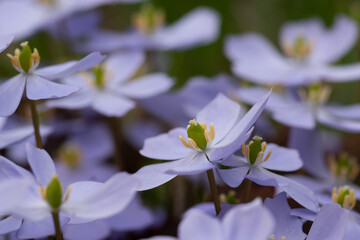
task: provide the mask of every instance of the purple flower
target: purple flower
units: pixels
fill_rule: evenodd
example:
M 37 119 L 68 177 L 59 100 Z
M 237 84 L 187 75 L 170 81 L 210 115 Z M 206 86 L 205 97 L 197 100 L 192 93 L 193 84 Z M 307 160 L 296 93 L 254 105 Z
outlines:
M 4 158 L 0 158 L 0 163 L 2 167 L 1 178 L 6 179 L 10 177 L 18 177 L 27 180 L 30 184 L 30 190 L 19 203 L 16 208 L 12 210 L 12 214 L 19 216 L 34 223 L 38 221 L 45 220 L 56 209 L 66 218 L 68 223 L 76 223 L 87 222 L 115 215 L 124 209 L 134 196 L 137 185 L 137 179 L 126 173 L 118 173 L 104 183 L 89 181 L 77 182 L 68 186 L 66 192 L 62 193 L 61 184 L 56 174 L 55 166 L 52 160 L 45 150 L 41 150 L 36 148 L 30 144 L 27 144 L 27 151 L 29 163 L 34 173 L 34 176 L 22 168 L 16 165 Z M 57 185 L 61 188 L 53 187 Z
M 0 85 L 0 116 L 8 116 L 14 113 L 18 106 L 25 90 L 27 98 L 33 100 L 57 98 L 66 96 L 78 90 L 77 87 L 64 85 L 53 82 L 54 80 L 68 76 L 77 71 L 84 70 L 89 68 L 99 63 L 105 57 L 98 53 L 93 53 L 78 61 L 72 61 L 52 66 L 37 69 L 40 62 L 40 57 L 38 52 L 36 49 L 32 52 L 27 42 L 21 44 L 23 50 L 16 49 L 14 56 L 8 54 L 14 67 L 19 73 L 19 74 L 6 81 Z
M 17 39 L 21 39 L 25 37 L 33 34 L 37 31 L 59 21 L 76 12 L 89 10 L 105 4 L 120 3 L 135 3 L 140 1 L 138 0 L 80 0 L 76 1 L 66 0 L 50 0 L 46 1 L 26 0 L 4 0 L 0 2 L 0 15 L 4 19 L 12 19 L 12 21 L 0 21 L 0 34 L 13 34 Z
M 101 66 L 97 67 L 91 72 L 81 73 L 64 79 L 64 82 L 75 87 L 79 87 L 80 91 L 68 97 L 48 102 L 48 106 L 70 109 L 79 109 L 89 107 L 102 114 L 108 116 L 122 116 L 135 107 L 136 103 L 131 99 L 144 99 L 161 93 L 167 90 L 172 86 L 173 82 L 169 77 L 161 73 L 154 73 L 140 77 L 135 80 L 130 79 L 140 67 L 144 60 L 144 53 L 137 51 L 130 51 L 128 52 L 114 55 L 109 57 Z
M 213 216 L 209 215 L 198 209 L 194 209 L 189 211 L 182 220 L 178 227 L 178 238 L 161 236 L 149 238 L 148 240 L 177 240 L 200 239 L 223 240 L 242 239 L 261 240 L 268 239 L 273 232 L 275 225 L 275 221 L 269 210 L 263 206 L 260 199 L 255 199 L 253 202 L 244 204 L 237 205 L 227 212 L 221 220 Z
M 198 45 L 204 45 L 212 42 L 218 37 L 220 25 L 219 14 L 210 8 L 202 7 L 195 9 L 171 25 L 167 26 L 163 24 L 164 13 L 154 8 L 148 4 L 143 6 L 139 14 L 134 16 L 133 21 L 135 27 L 134 31 L 126 33 L 119 33 L 107 30 L 99 30 L 89 34 L 89 41 L 84 44 L 80 44 L 74 49 L 79 49 L 83 51 L 93 51 L 94 48 L 97 51 L 107 52 L 124 49 L 134 48 L 138 49 L 159 50 L 182 50 L 191 48 Z M 147 19 L 152 16 L 155 19 Z
M 200 173 L 215 167 L 213 162 L 227 157 L 240 148 L 242 142 L 246 140 L 252 131 L 252 126 L 261 113 L 270 95 L 269 92 L 242 117 L 239 104 L 230 100 L 222 94 L 220 94 L 196 115 L 196 119 L 191 120 L 187 128 L 176 128 L 164 134 L 145 140 L 144 147 L 139 151 L 142 155 L 150 158 L 162 160 L 172 160 L 170 162 L 145 166 L 134 174 L 142 180 L 142 185 L 140 189 L 144 190 L 156 187 L 170 180 L 179 174 L 187 175 L 191 175 Z
M 279 84 L 287 86 L 302 85 L 308 85 L 320 79 L 333 82 L 338 81 L 349 81 L 358 79 L 360 76 L 360 64 L 347 65 L 343 66 L 331 66 L 330 63 L 336 62 L 348 51 L 352 48 L 355 43 L 358 36 L 358 27 L 355 21 L 343 15 L 339 15 L 336 19 L 334 25 L 331 29 L 327 30 L 322 22 L 317 18 L 296 22 L 292 22 L 285 24 L 281 30 L 280 37 L 280 44 L 285 55 L 281 55 L 265 38 L 258 34 L 254 33 L 250 33 L 237 36 L 231 36 L 227 38 L 225 46 L 225 52 L 227 56 L 233 63 L 232 70 L 238 76 L 260 84 Z
M 234 155 L 220 162 L 220 166 L 217 170 L 225 183 L 232 187 L 238 187 L 242 182 L 244 178 L 246 178 L 260 185 L 269 186 L 275 186 L 287 193 L 296 201 L 307 208 L 314 210 L 318 209 L 318 203 L 314 194 L 311 190 L 295 181 L 274 173 L 268 170 L 283 171 L 294 171 L 300 169 L 302 166 L 302 162 L 297 151 L 278 146 L 275 144 L 267 144 L 259 137 L 255 136 L 252 141 L 250 141 L 248 145 L 243 144 L 242 151 L 245 157 L 240 157 Z M 225 166 L 229 168 L 222 169 L 221 165 Z
M 360 105 L 341 106 L 333 104 L 325 104 L 328 98 L 331 90 L 327 87 L 322 87 L 317 85 L 313 85 L 306 91 L 300 91 L 301 94 L 299 98 L 290 94 L 286 94 L 273 93 L 266 108 L 271 114 L 273 119 L 281 123 L 291 127 L 300 128 L 310 130 L 315 128 L 317 123 L 319 123 L 342 131 L 351 132 L 360 132 Z M 252 104 L 268 90 L 258 87 L 250 87 L 237 90 L 237 96 L 242 100 L 250 104 Z
M 286 194 L 283 192 L 274 197 L 273 199 L 267 198 L 264 202 L 265 207 L 269 209 L 274 217 L 276 222 L 276 226 L 274 231 L 272 235 L 273 239 L 280 240 L 285 236 L 285 239 L 298 240 L 305 240 L 306 234 L 302 230 L 302 222 L 297 217 L 290 215 L 290 208 L 287 201 Z

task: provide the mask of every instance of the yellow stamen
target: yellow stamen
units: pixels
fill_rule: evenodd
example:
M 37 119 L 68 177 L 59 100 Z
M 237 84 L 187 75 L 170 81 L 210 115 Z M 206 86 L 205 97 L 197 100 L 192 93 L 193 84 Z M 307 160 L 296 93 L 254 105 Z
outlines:
M 190 138 L 188 138 L 188 143 L 190 147 L 191 148 L 195 150 L 199 150 L 199 148 L 194 140 Z
M 179 136 L 179 137 L 181 141 L 185 147 L 190 148 L 190 147 L 183 137 L 181 136 Z
M 206 130 L 207 128 L 206 124 L 207 123 L 203 122 L 199 124 L 203 127 L 202 128 Z
M 210 133 L 208 129 L 207 128 L 204 132 L 205 138 L 208 144 L 209 143 L 210 143 L 212 139 L 211 140 L 211 136 Z
M 69 185 L 66 190 L 65 197 L 64 196 L 64 201 L 66 201 L 68 199 L 72 188 L 71 189 L 71 185 Z
M 211 140 L 214 140 L 215 136 L 214 124 L 212 122 L 210 125 L 210 132 Z
M 272 150 L 270 150 L 266 156 L 263 161 L 264 162 L 268 160 L 272 152 Z

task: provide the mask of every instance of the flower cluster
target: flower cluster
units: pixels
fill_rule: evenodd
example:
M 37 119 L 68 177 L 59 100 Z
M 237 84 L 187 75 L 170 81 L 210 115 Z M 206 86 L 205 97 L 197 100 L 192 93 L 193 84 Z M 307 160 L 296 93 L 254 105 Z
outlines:
M 0 239 L 108 239 L 195 240 L 202 239 L 225 240 L 360 240 L 360 214 L 356 205 L 360 195 L 359 178 L 360 168 L 351 134 L 360 134 L 360 104 L 345 105 L 333 96 L 342 92 L 335 83 L 355 84 L 360 78 L 360 63 L 335 64 L 355 45 L 358 35 L 358 21 L 345 15 L 337 15 L 330 29 L 318 18 L 285 23 L 280 32 L 279 51 L 259 33 L 246 33 L 223 37 L 226 21 L 220 22 L 226 16 L 209 7 L 199 6 L 172 20 L 171 10 L 140 0 L 93 0 L 89 1 L 53 0 L 1 0 L 0 16 L 7 19 L 0 22 L 0 53 L 6 60 L 0 60 Z M 217 69 L 211 65 L 211 58 L 201 54 L 222 44 L 224 38 L 224 56 L 230 65 L 215 77 L 194 76 L 184 82 L 182 72 L 186 72 L 182 64 L 190 59 L 191 76 L 198 71 L 192 52 L 200 55 L 200 63 L 210 72 Z M 108 28 L 107 18 L 113 10 L 117 15 L 123 13 L 131 27 L 122 32 Z

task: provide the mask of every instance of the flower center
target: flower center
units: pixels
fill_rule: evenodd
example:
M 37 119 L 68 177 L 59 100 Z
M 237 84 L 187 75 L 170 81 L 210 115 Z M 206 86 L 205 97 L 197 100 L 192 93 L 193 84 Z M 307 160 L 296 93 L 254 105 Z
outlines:
M 275 235 L 274 234 L 270 236 L 269 240 L 276 240 Z M 282 236 L 280 240 L 286 240 L 286 237 Z
M 332 197 L 332 201 L 333 203 L 337 203 L 343 207 L 343 208 L 350 209 L 354 208 L 356 203 L 356 198 L 354 192 L 355 191 L 347 186 L 343 186 L 338 189 L 335 187 L 333 188 Z
M 90 72 L 83 72 L 81 73 L 84 80 L 88 85 L 95 87 L 98 89 L 102 89 L 105 88 L 107 80 L 107 72 L 105 68 L 102 66 L 98 65 L 94 67 L 93 67 Z
M 200 150 L 205 151 L 206 148 L 208 144 L 209 144 L 214 140 L 215 136 L 215 132 L 213 123 L 210 124 L 210 130 L 209 130 L 206 125 L 204 121 L 200 124 L 194 119 L 189 121 L 189 125 L 187 127 L 187 131 L 188 137 L 187 141 L 181 136 L 179 136 L 179 137 L 181 141 L 187 148 L 191 148 L 195 150 L 200 151 Z
M 42 197 L 45 201 L 49 204 L 53 211 L 58 211 L 59 208 L 63 202 L 67 200 L 71 191 L 71 187 L 69 186 L 66 191 L 65 196 L 63 201 L 62 198 L 63 189 L 62 191 L 62 185 L 57 175 L 53 175 L 52 179 L 48 185 L 44 188 L 43 189 L 40 185 L 39 190 Z
M 300 89 L 299 92 L 300 97 L 305 101 L 311 106 L 315 107 L 323 104 L 327 102 L 329 99 L 332 89 L 329 85 L 319 84 L 320 83 L 315 83 L 306 89 L 304 88 Z
M 150 34 L 154 32 L 163 25 L 165 18 L 165 12 L 160 9 L 155 8 L 152 4 L 147 3 L 143 5 L 138 13 L 133 15 L 133 16 L 132 20 L 133 24 L 138 31 L 146 35 L 146 34 Z
M 29 71 L 31 72 L 37 68 L 40 62 L 40 57 L 37 49 L 35 47 L 33 52 L 32 53 L 30 46 L 29 48 L 28 42 L 25 42 L 21 43 L 22 50 L 21 51 L 17 48 L 14 53 L 14 55 L 8 54 L 7 55 L 10 59 L 13 66 L 17 71 L 22 72 L 28 73 Z
M 348 180 L 350 181 L 354 181 L 357 177 L 359 173 L 360 168 L 356 158 L 352 156 L 350 156 L 346 153 L 342 153 L 336 160 L 335 156 L 330 156 L 328 160 L 330 170 L 332 174 L 338 178 L 339 178 L 344 181 Z
M 259 164 L 268 160 L 272 152 L 272 150 L 269 151 L 265 158 L 264 159 L 264 155 L 267 145 L 266 141 L 262 141 L 262 138 L 258 136 L 254 136 L 252 140 L 246 145 L 242 143 L 242 150 L 243 154 L 248 161 L 253 165 L 254 164 Z
M 310 53 L 313 47 L 313 44 L 304 36 L 300 34 L 295 39 L 291 44 L 287 43 L 283 43 L 282 46 L 284 53 L 289 57 L 299 60 L 304 60 Z
M 71 169 L 75 169 L 79 167 L 81 163 L 82 159 L 82 155 L 80 149 L 72 144 L 64 144 L 59 150 L 58 155 L 59 159 L 63 162 Z

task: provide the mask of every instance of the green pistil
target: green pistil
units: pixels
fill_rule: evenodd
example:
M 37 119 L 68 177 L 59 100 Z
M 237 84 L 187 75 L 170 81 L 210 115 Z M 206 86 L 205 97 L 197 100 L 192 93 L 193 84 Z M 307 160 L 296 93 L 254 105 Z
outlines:
M 207 144 L 207 143 L 204 132 L 205 132 L 205 129 L 198 123 L 194 120 L 192 120 L 189 125 L 187 129 L 188 138 L 190 138 L 194 140 L 196 144 L 201 150 L 205 151 Z
M 32 52 L 28 44 L 22 44 L 22 49 L 19 56 L 19 60 L 21 65 L 21 67 L 27 74 L 30 68 L 30 65 Z
M 60 206 L 62 202 L 62 188 L 61 183 L 56 175 L 52 179 L 52 181 L 47 185 L 46 190 L 46 199 L 50 206 L 54 209 L 58 209 Z
M 249 147 L 250 151 L 249 158 L 251 164 L 253 164 L 255 163 L 259 153 L 262 151 L 262 145 L 261 147 L 262 141 L 261 143 L 261 138 L 255 138 L 254 137 L 253 142 Z

